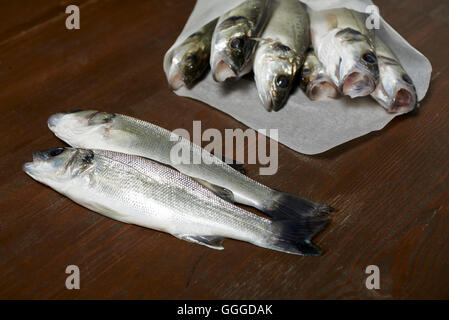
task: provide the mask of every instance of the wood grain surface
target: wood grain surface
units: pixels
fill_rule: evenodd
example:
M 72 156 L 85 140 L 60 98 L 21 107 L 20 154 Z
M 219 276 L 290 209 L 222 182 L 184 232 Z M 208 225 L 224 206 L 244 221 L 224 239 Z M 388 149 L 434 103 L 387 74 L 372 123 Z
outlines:
M 169 90 L 162 68 L 163 55 L 177 37 L 195 4 L 195 0 L 100 0 L 73 1 L 47 0 L 0 0 L 0 7 L 0 271 L 0 299 L 216 299 L 374 299 L 449 298 L 449 146 L 449 72 L 449 6 L 446 0 L 376 1 L 387 21 L 430 60 L 434 68 L 430 90 L 418 112 L 397 118 L 384 129 L 338 147 L 319 156 L 304 156 L 280 145 L 279 152 L 279 172 L 274 176 L 259 176 L 257 165 L 246 166 L 248 175 L 266 185 L 330 204 L 336 208 L 331 225 L 315 239 L 325 252 L 324 256 L 308 258 L 279 253 L 228 239 L 222 252 L 178 240 L 169 235 L 135 226 L 120 223 L 91 212 L 32 179 L 21 171 L 22 164 L 30 160 L 33 151 L 63 145 L 46 127 L 46 119 L 53 113 L 82 107 L 122 113 L 152 122 L 168 129 L 185 128 L 191 131 L 193 120 L 201 120 L 203 129 L 246 128 L 240 122 L 202 103 L 177 96 Z M 81 10 L 81 30 L 65 29 L 65 6 L 78 3 Z M 67 290 L 65 285 L 67 265 L 78 265 L 81 273 L 81 290 Z M 378 265 L 381 273 L 381 290 L 368 290 L 365 286 L 367 265 Z

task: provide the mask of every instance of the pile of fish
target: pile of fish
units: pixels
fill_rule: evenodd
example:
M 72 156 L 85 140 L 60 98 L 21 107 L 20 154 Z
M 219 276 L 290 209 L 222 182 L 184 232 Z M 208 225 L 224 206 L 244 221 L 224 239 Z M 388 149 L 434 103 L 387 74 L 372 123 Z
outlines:
M 214 80 L 218 82 L 234 81 L 253 71 L 254 78 L 261 102 L 267 111 L 277 111 L 285 105 L 292 90 L 298 83 L 311 100 L 335 99 L 343 95 L 353 98 L 371 96 L 390 113 L 405 113 L 414 109 L 417 104 L 416 90 L 412 81 L 393 52 L 376 34 L 374 29 L 369 30 L 366 26 L 367 14 L 343 8 L 320 11 L 313 11 L 298 0 L 247 0 L 191 35 L 182 43 L 172 50 L 171 62 L 168 78 L 171 88 L 177 90 L 184 86 L 190 88 L 203 77 L 210 66 Z
M 331 207 L 310 201 L 292 194 L 275 190 L 256 182 L 206 150 L 171 132 L 155 125 L 127 116 L 106 112 L 78 110 L 54 115 L 49 118 L 48 127 L 58 137 L 71 146 L 33 153 L 33 161 L 24 165 L 23 170 L 34 179 L 54 189 L 82 206 L 116 220 L 165 232 L 181 239 L 216 249 L 223 249 L 222 242 L 226 237 L 248 242 L 261 247 L 293 254 L 310 255 L 320 255 L 322 251 L 310 240 L 329 223 Z M 209 159 L 198 164 L 172 163 L 170 155 L 173 147 L 180 143 L 192 156 Z M 255 214 L 236 206 L 234 202 L 258 208 L 264 216 Z

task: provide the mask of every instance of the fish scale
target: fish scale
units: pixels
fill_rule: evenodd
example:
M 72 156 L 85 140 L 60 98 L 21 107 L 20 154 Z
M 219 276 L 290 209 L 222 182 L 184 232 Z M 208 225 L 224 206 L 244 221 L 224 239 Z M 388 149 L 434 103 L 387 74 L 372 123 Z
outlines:
M 315 54 L 314 50 L 310 49 L 307 55 L 305 62 L 301 71 L 301 79 L 300 86 L 311 100 L 323 100 L 329 98 L 337 98 L 339 94 L 337 88 L 325 71 L 324 67 L 318 59 Z
M 214 29 L 218 19 L 216 19 L 204 26 L 196 32 L 188 37 L 185 41 L 171 51 L 169 61 L 170 61 L 169 74 L 168 78 L 170 86 L 175 90 L 177 90 L 183 86 L 192 87 L 195 83 L 206 71 L 209 65 L 211 42 Z
M 369 95 L 374 91 L 379 77 L 379 71 L 372 41 L 374 30 L 368 30 L 365 24 L 366 14 L 344 8 L 316 11 L 309 8 L 310 24 L 312 39 L 312 44 L 318 58 L 325 68 L 327 74 L 332 80 L 337 88 L 344 94 L 352 98 Z
M 329 219 L 328 213 L 332 211 L 331 207 L 311 201 L 290 193 L 277 191 L 259 183 L 243 174 L 206 150 L 171 132 L 155 125 L 130 117 L 118 114 L 89 110 L 55 114 L 48 119 L 49 128 L 61 139 L 74 147 L 90 149 L 99 149 L 125 153 L 139 156 L 154 160 L 174 168 L 180 172 L 195 179 L 218 195 L 230 200 L 255 207 L 275 220 L 292 220 L 301 225 L 299 229 L 306 238 L 310 238 L 325 227 Z M 173 161 L 171 151 L 175 148 L 180 146 L 190 155 L 190 159 L 210 160 L 197 163 L 190 161 L 186 163 Z
M 49 186 L 83 206 L 113 219 L 169 233 L 178 238 L 217 249 L 222 249 L 221 243 L 226 237 L 248 242 L 261 247 L 296 254 L 315 255 L 320 253 L 319 249 L 310 242 L 310 238 L 328 220 L 318 219 L 308 219 L 306 223 L 289 220 L 277 221 L 258 216 L 222 199 L 193 179 L 171 168 L 154 161 L 138 156 L 102 150 L 91 150 L 71 148 L 60 148 L 37 152 L 33 156 L 33 162 L 23 165 L 24 171 L 36 180 Z
M 189 177 L 169 168 L 140 157 L 105 151 L 95 151 L 96 164 L 98 165 L 98 175 L 102 177 L 107 175 L 109 179 L 100 185 L 114 191 L 108 194 L 113 198 L 119 196 L 117 200 L 126 202 L 130 200 L 133 207 L 137 209 L 145 207 L 143 214 L 157 212 L 156 208 L 170 208 L 170 210 L 164 209 L 164 213 L 171 217 L 171 221 L 163 230 L 169 230 L 176 226 L 170 233 L 194 234 L 201 230 L 209 230 L 203 235 L 217 235 L 231 237 L 231 234 L 220 234 L 220 226 L 232 224 L 234 235 L 239 232 L 250 234 L 259 229 L 269 230 L 270 224 L 269 220 L 247 212 L 221 199 Z M 128 181 L 131 185 L 122 186 L 112 181 Z M 145 201 L 139 197 L 143 196 L 151 200 L 149 210 Z M 101 189 L 99 193 L 103 194 L 105 190 Z M 194 222 L 200 224 L 200 229 Z M 183 224 L 188 223 L 188 228 Z M 136 193 L 138 198 L 134 199 Z M 131 192 L 131 196 L 127 193 Z
M 416 89 L 411 78 L 404 69 L 396 56 L 386 44 L 376 35 L 375 38 L 375 48 L 379 63 L 380 79 L 375 91 L 370 95 L 389 112 L 394 113 L 406 113 L 412 111 L 417 105 L 418 100 L 417 97 Z
M 246 0 L 241 4 L 222 15 L 219 19 L 212 38 L 211 47 L 210 65 L 212 70 L 213 76 L 216 81 L 222 82 L 230 78 L 241 77 L 251 71 L 252 67 L 252 61 L 256 45 L 254 39 L 260 36 L 268 20 L 268 12 L 271 4 L 271 0 Z M 234 46 L 233 41 L 236 41 Z
M 277 0 L 272 2 L 270 19 L 259 41 L 259 45 L 256 51 L 254 63 L 254 76 L 259 96 L 265 108 L 269 111 L 278 111 L 286 102 L 292 88 L 295 76 L 305 59 L 305 55 L 310 43 L 309 28 L 309 19 L 305 6 L 300 2 L 296 0 Z

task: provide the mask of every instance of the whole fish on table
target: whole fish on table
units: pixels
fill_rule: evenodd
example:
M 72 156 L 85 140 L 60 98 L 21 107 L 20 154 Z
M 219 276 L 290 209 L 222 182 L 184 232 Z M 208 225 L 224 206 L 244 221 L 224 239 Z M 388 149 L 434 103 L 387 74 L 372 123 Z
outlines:
M 282 215 L 294 217 L 308 216 L 333 211 L 329 206 L 319 204 L 289 193 L 277 191 L 259 183 L 236 170 L 222 160 L 188 140 L 158 126 L 130 117 L 119 114 L 95 111 L 76 111 L 65 113 L 58 113 L 49 118 L 48 125 L 55 135 L 73 147 L 92 149 L 101 149 L 138 155 L 152 159 L 175 168 L 185 174 L 225 188 L 231 191 L 236 202 L 252 206 L 271 216 Z M 190 159 L 198 159 L 202 161 L 185 163 L 177 161 L 173 163 L 171 153 L 175 146 L 181 146 L 183 150 L 190 152 Z
M 209 23 L 196 32 L 191 35 L 171 52 L 171 61 L 168 78 L 170 86 L 173 90 L 177 90 L 184 86 L 191 88 L 198 79 L 202 76 L 209 66 L 210 51 L 212 36 L 218 19 L 216 19 Z
M 326 216 L 313 216 L 300 219 L 286 219 L 279 217 L 270 220 L 248 212 L 219 197 L 193 179 L 173 169 L 142 157 L 107 151 L 66 148 L 58 148 L 33 153 L 33 161 L 24 165 L 23 170 L 34 179 L 53 188 L 82 206 L 116 220 L 165 232 L 181 239 L 216 249 L 223 249 L 222 242 L 226 237 L 248 242 L 261 247 L 293 254 L 312 255 L 320 255 L 320 250 L 311 242 L 311 238 L 329 222 Z
M 367 29 L 365 23 L 367 15 L 366 14 L 343 8 L 319 11 L 309 10 L 309 14 L 311 22 L 311 29 L 312 45 L 318 58 L 326 69 L 327 73 L 335 84 L 344 95 L 348 95 L 352 98 L 369 95 L 375 90 L 379 76 L 379 69 L 372 39 L 375 31 Z
M 377 36 L 375 38 L 375 49 L 379 63 L 380 79 L 376 89 L 371 95 L 374 99 L 386 109 L 389 113 L 406 113 L 411 111 L 417 106 L 417 96 L 416 89 L 411 78 L 404 69 L 398 59 L 388 46 Z
M 323 100 L 329 98 L 336 99 L 339 95 L 338 89 L 330 78 L 327 74 L 323 66 L 316 56 L 314 50 L 310 49 L 308 53 L 305 61 L 303 66 L 301 70 L 301 76 L 300 85 L 302 89 L 311 100 Z
M 253 38 L 259 37 L 263 30 L 267 22 L 268 16 L 268 10 L 272 0 L 247 0 L 220 17 L 214 32 L 212 41 L 210 65 L 212 70 L 214 79 L 219 83 L 231 78 L 237 78 L 249 73 L 252 69 L 252 60 L 257 42 Z
M 310 42 L 309 29 L 309 20 L 306 8 L 299 0 L 277 0 L 272 2 L 271 11 L 271 17 L 267 25 L 257 48 L 254 61 L 254 77 L 260 98 L 266 110 L 271 111 L 278 111 L 286 102 L 290 93 L 295 76 L 305 60 L 305 55 Z

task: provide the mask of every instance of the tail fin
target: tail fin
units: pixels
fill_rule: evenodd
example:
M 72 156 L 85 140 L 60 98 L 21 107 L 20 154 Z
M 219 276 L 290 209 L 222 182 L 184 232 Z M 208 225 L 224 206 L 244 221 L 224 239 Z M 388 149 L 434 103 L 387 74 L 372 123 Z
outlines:
M 335 210 L 332 207 L 314 202 L 286 192 L 273 191 L 272 196 L 269 200 L 265 202 L 261 210 L 273 218 L 273 224 L 275 236 L 267 247 L 274 250 L 295 254 L 310 256 L 317 256 L 322 254 L 321 250 L 311 241 L 314 236 L 325 228 L 330 221 L 329 213 Z
M 322 254 L 322 252 L 319 247 L 312 243 L 312 238 L 318 233 L 326 227 L 330 220 L 329 216 L 325 215 L 320 215 L 318 216 L 311 216 L 293 220 L 275 220 L 273 223 L 275 235 L 277 234 L 266 247 L 275 250 L 292 254 L 297 254 L 307 256 L 318 256 Z
M 314 202 L 293 194 L 276 191 L 274 190 L 271 198 L 264 202 L 263 206 L 259 209 L 271 217 L 278 220 L 292 220 L 304 217 L 313 217 L 321 215 L 326 215 L 334 210 L 332 207 Z

